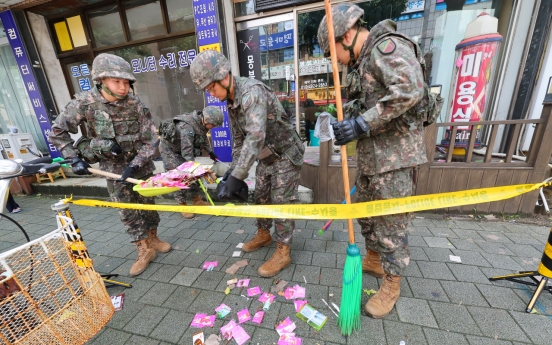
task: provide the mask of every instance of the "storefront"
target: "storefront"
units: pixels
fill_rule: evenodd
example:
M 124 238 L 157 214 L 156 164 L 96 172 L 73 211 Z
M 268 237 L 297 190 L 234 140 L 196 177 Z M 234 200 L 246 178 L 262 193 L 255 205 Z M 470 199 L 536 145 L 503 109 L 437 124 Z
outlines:
M 335 101 L 335 89 L 330 61 L 324 58 L 318 47 L 316 34 L 320 21 L 325 14 L 323 1 L 295 1 L 285 2 L 296 6 L 282 7 L 279 2 L 255 0 L 242 1 L 234 0 L 234 7 L 241 75 L 251 76 L 243 66 L 251 65 L 246 61 L 253 47 L 258 47 L 259 58 L 254 60 L 260 73 L 255 73 L 255 78 L 264 81 L 273 89 L 296 121 L 297 127 L 304 136 L 303 123 L 315 107 L 315 112 L 333 110 L 331 106 Z M 498 19 L 498 33 L 503 39 L 498 51 L 493 52 L 496 56 L 487 76 L 485 109 L 481 109 L 480 119 L 492 119 L 496 114 L 498 100 L 502 97 L 512 99 L 492 90 L 505 69 L 504 52 L 511 50 L 512 33 L 519 29 L 517 35 L 528 34 L 528 27 L 521 25 L 530 20 L 526 18 L 515 17 L 521 6 L 519 1 L 509 0 L 435 0 L 419 1 L 398 1 L 405 4 L 405 8 L 398 11 L 392 9 L 397 1 L 384 2 L 360 1 L 358 5 L 365 9 L 364 19 L 370 27 L 391 16 L 398 24 L 398 31 L 408 35 L 418 42 L 425 55 L 427 63 L 427 83 L 438 86 L 446 104 L 439 121 L 446 122 L 451 120 L 451 89 L 454 85 L 453 77 L 458 67 L 455 47 L 464 37 L 467 25 L 484 12 Z M 347 69 L 339 66 L 340 81 L 346 78 Z

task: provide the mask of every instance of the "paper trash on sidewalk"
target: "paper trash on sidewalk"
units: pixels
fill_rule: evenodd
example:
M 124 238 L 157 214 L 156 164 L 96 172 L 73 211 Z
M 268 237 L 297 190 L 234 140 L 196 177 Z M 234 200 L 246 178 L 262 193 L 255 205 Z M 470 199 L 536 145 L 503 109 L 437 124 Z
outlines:
M 241 251 L 234 251 L 232 255 L 232 257 L 240 257 L 241 255 Z
M 240 248 L 241 249 L 243 247 L 244 243 L 239 243 L 236 247 L 236 248 Z
M 124 293 L 119 294 L 114 296 L 110 296 L 111 298 L 112 303 L 116 311 L 122 310 L 123 306 L 124 298 Z
M 295 311 L 298 312 L 302 309 L 303 306 L 307 304 L 307 300 L 294 300 Z
M 291 333 L 295 330 L 296 326 L 294 322 L 288 317 L 286 317 L 286 319 L 281 322 L 276 326 L 276 330 L 279 335 L 281 335 L 285 333 Z
M 259 286 L 254 287 L 249 289 L 247 289 L 247 293 L 248 297 L 250 297 L 258 295 L 262 293 L 262 291 Z
M 203 331 L 202 331 L 193 335 L 192 342 L 193 340 L 193 345 L 204 345 L 204 335 Z
M 271 303 L 273 302 L 276 297 L 276 296 L 268 292 L 264 292 L 259 298 L 258 301 L 264 303 L 268 301 Z
M 239 287 L 248 287 L 249 285 L 250 279 L 240 279 L 237 284 L 236 286 Z
M 251 318 L 250 314 L 248 309 L 244 309 L 242 310 L 237 312 L 238 322 L 240 324 L 250 320 Z
M 449 255 L 451 261 L 460 263 L 462 262 L 460 256 Z
M 223 303 L 218 307 L 215 310 L 216 313 L 219 318 L 221 319 L 230 313 L 231 309 L 231 308 Z
M 204 345 L 220 345 L 220 342 L 221 338 L 216 334 L 211 334 L 205 341 Z
M 215 322 L 215 315 L 210 315 L 199 313 L 197 313 L 194 317 L 190 325 L 190 327 L 198 328 L 213 327 Z
M 231 339 L 233 335 L 233 333 L 236 327 L 238 326 L 234 320 L 232 318 L 227 324 L 220 328 L 221 333 L 223 338 L 226 339 Z
M 245 259 L 243 260 L 238 261 L 234 264 L 241 268 L 242 267 L 244 267 L 248 265 L 248 260 Z
M 210 262 L 206 261 L 203 266 L 203 269 L 207 271 L 211 271 L 216 267 L 218 266 L 218 261 L 216 261 Z
M 307 303 L 301 310 L 301 311 L 296 314 L 296 316 L 314 328 L 318 331 L 322 328 L 327 321 L 328 317 L 324 315 L 312 307 Z
M 277 345 L 301 345 L 302 343 L 302 339 L 297 337 L 296 337 L 294 333 L 285 333 L 281 335 L 280 336 Z
M 304 298 L 305 296 L 305 288 L 298 285 L 295 285 L 295 286 L 287 288 L 284 294 L 284 297 L 289 300 L 290 299 Z
M 264 311 L 257 311 L 254 316 L 251 322 L 258 324 L 261 324 L 264 316 Z

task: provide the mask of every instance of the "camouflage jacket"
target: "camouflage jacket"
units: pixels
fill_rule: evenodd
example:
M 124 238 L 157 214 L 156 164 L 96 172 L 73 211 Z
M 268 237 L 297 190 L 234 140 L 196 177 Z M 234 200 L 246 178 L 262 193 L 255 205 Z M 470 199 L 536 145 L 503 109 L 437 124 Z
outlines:
M 423 72 L 419 62 L 416 57 L 413 44 L 406 39 L 389 34 L 396 31 L 396 23 L 390 20 L 384 20 L 373 27 L 368 38 L 364 43 L 356 63 L 352 69 L 357 69 L 360 76 L 360 92 L 354 92 L 352 85 L 348 86 L 348 92 L 363 101 L 366 111 L 360 115 L 370 125 L 370 135 L 359 139 L 357 145 L 357 157 L 360 174 L 372 175 L 408 167 L 413 167 L 427 162 L 422 123 L 410 129 L 404 119 L 406 115 L 410 116 L 410 112 L 414 112 L 414 106 L 422 99 L 424 83 Z
M 272 90 L 260 81 L 243 77 L 234 77 L 234 101 L 228 101 L 228 112 L 232 130 L 233 140 L 233 150 L 232 175 L 241 180 L 247 178 L 249 169 L 258 158 L 261 149 L 268 147 L 280 157 L 289 159 L 295 166 L 303 163 L 304 146 L 285 112 L 283 107 Z
M 76 95 L 54 122 L 49 139 L 51 143 L 55 145 L 63 157 L 67 158 L 79 156 L 94 157 L 100 162 L 100 169 L 120 175 L 129 163 L 140 168 L 133 174 L 137 179 L 152 173 L 155 169 L 152 159 L 158 144 L 158 139 L 155 126 L 151 118 L 150 112 L 137 96 L 129 94 L 125 99 L 116 101 L 111 103 L 104 98 L 96 88 Z M 77 149 L 73 146 L 74 142 L 69 133 L 76 134 L 81 124 L 85 125 L 88 137 L 91 141 L 85 147 Z M 117 143 L 125 153 L 115 156 L 110 153 L 110 148 L 113 143 Z
M 193 161 L 197 157 L 201 155 L 201 150 L 203 149 L 207 152 L 213 152 L 207 136 L 208 131 L 202 123 L 202 118 L 195 110 L 193 113 L 175 116 L 173 119 L 175 126 L 175 131 L 172 135 L 168 133 L 165 135 L 160 132 L 161 140 L 172 152 L 180 153 L 186 161 Z

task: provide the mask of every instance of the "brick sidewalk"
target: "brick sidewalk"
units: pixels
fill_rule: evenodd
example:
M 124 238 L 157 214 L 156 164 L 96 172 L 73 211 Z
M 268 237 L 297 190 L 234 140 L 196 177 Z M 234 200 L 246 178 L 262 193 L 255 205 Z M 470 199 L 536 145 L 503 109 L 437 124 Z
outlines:
M 524 314 L 525 307 L 533 293 L 532 287 L 504 281 L 491 283 L 487 277 L 512 273 L 521 270 L 535 270 L 538 266 L 550 228 L 511 223 L 456 220 L 443 220 L 436 214 L 413 220 L 410 228 L 411 262 L 401 286 L 401 298 L 392 313 L 381 321 L 362 315 L 362 330 L 347 338 L 340 334 L 333 315 L 320 299 L 339 304 L 341 293 L 341 275 L 346 255 L 346 222 L 336 221 L 322 237 L 317 234 L 324 221 L 298 221 L 291 252 L 292 264 L 278 276 L 293 285 L 298 284 L 306 288 L 306 300 L 330 319 L 319 333 L 296 317 L 293 303 L 279 296 L 272 305 L 260 326 L 247 321 L 243 327 L 251 337 L 250 344 L 276 344 L 279 339 L 273 325 L 288 316 L 298 325 L 295 332 L 305 345 L 318 344 L 398 344 L 401 340 L 409 344 L 550 344 L 552 340 L 552 295 L 543 291 L 536 306 L 537 314 Z M 192 337 L 199 329 L 188 327 L 195 313 L 214 314 L 214 308 L 223 302 L 232 308 L 231 314 L 216 322 L 214 327 L 204 329 L 205 337 L 215 333 L 242 309 L 247 308 L 253 313 L 261 304 L 256 298 L 246 299 L 238 287 L 225 296 L 226 281 L 234 277 L 251 278 L 250 287 L 258 286 L 267 291 L 274 280 L 256 276 L 257 268 L 272 254 L 275 246 L 232 258 L 236 245 L 251 238 L 256 230 L 253 219 L 200 216 L 192 220 L 184 220 L 180 214 L 161 213 L 160 237 L 171 242 L 176 249 L 169 254 L 160 254 L 146 272 L 136 278 L 128 278 L 128 272 L 135 259 L 136 252 L 121 224 L 116 210 L 71 206 L 98 271 L 104 273 L 120 273 L 119 280 L 134 284 L 132 289 L 108 288 L 110 295 L 125 292 L 124 310 L 116 312 L 109 325 L 88 344 L 192 344 Z M 42 197 L 15 197 L 24 212 L 12 215 L 35 238 L 55 229 L 55 221 L 50 207 L 57 199 Z M 0 252 L 21 243 L 25 240 L 15 227 L 3 219 L 0 231 Z M 235 275 L 223 273 L 231 264 L 246 258 L 250 263 Z M 377 290 L 380 281 L 364 273 L 363 288 Z M 204 261 L 216 261 L 219 265 L 211 273 L 201 270 Z M 357 227 L 356 238 L 364 255 L 363 240 Z M 450 262 L 449 255 L 460 256 L 462 264 Z M 239 229 L 246 230 L 242 235 L 235 232 Z M 362 304 L 369 298 L 363 293 Z

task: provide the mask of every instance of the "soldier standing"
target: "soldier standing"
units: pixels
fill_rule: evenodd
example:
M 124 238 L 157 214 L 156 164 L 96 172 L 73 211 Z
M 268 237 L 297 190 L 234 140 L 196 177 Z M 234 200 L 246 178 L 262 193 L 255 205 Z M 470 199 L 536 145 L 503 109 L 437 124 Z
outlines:
M 222 101 L 227 100 L 233 138 L 233 163 L 225 175 L 226 186 L 229 194 L 235 194 L 240 190 L 251 166 L 257 159 L 255 197 L 255 204 L 293 204 L 298 202 L 298 189 L 301 166 L 303 162 L 304 147 L 298 135 L 294 129 L 283 107 L 271 89 L 263 83 L 254 79 L 232 76 L 228 59 L 223 55 L 213 50 L 208 50 L 199 54 L 191 65 L 191 77 L 196 85 Z M 258 269 L 258 275 L 265 277 L 273 277 L 290 264 L 290 247 L 295 226 L 294 219 L 275 219 L 275 237 L 278 244 L 273 256 Z M 258 230 L 254 238 L 243 245 L 242 251 L 251 252 L 273 243 L 270 232 L 273 222 L 271 218 L 257 218 Z
M 92 67 L 92 78 L 96 85 L 92 90 L 80 93 L 67 106 L 55 121 L 49 139 L 66 159 L 70 159 L 73 172 L 78 175 L 91 174 L 88 170 L 89 164 L 99 162 L 101 170 L 122 175 L 119 180 L 107 179 L 107 188 L 113 202 L 154 204 L 154 199 L 143 197 L 132 190 L 133 185 L 124 181 L 129 177 L 146 178 L 154 172 L 153 157 L 158 140 L 150 112 L 137 96 L 128 94 L 135 80 L 131 67 L 122 57 L 104 53 L 99 55 L 94 59 Z M 157 229 L 160 219 L 156 211 L 123 210 L 119 211 L 120 217 L 137 249 L 139 256 L 129 271 L 131 276 L 140 275 L 157 256 L 157 251 L 165 253 L 172 249 L 169 243 L 161 241 L 157 236 Z M 70 133 L 76 134 L 80 124 L 85 124 L 87 136 L 79 139 L 74 148 Z
M 357 157 L 358 169 L 356 181 L 358 202 L 411 196 L 414 186 L 415 168 L 427 161 L 424 142 L 422 122 L 418 120 L 415 107 L 423 97 L 424 89 L 423 73 L 418 56 L 422 59 L 418 46 L 405 36 L 396 32 L 396 23 L 390 20 L 381 21 L 369 31 L 363 25 L 363 10 L 355 4 L 343 3 L 332 7 L 332 12 L 336 41 L 337 60 L 353 70 L 348 74 L 346 83 L 348 98 L 360 100 L 364 107 L 360 114 L 332 124 L 337 139 L 336 144 L 343 145 L 357 139 Z M 407 225 L 411 218 L 411 214 L 397 214 L 388 216 L 359 219 L 362 234 L 365 238 L 367 254 L 363 261 L 363 270 L 376 277 L 383 277 L 382 285 L 376 294 L 370 298 L 365 307 L 366 312 L 374 318 L 384 318 L 391 310 L 400 296 L 400 281 L 409 262 L 410 253 L 408 244 Z M 319 47 L 327 54 L 329 50 L 327 23 L 324 16 L 318 30 Z
M 174 169 L 178 166 L 187 161 L 194 161 L 196 157 L 200 156 L 202 148 L 208 153 L 210 158 L 215 161 L 218 159 L 217 155 L 213 152 L 206 134 L 210 129 L 222 126 L 225 117 L 219 107 L 213 106 L 209 106 L 200 111 L 194 111 L 190 114 L 178 115 L 172 119 L 164 121 L 159 128 L 160 140 L 160 151 L 165 169 L 168 170 Z M 197 183 L 192 183 L 189 190 L 182 190 L 175 193 L 175 199 L 182 205 L 187 205 L 186 199 L 187 195 L 192 195 L 192 206 L 205 206 L 209 204 L 200 197 L 200 189 Z M 193 213 L 182 212 L 183 218 L 190 219 L 194 217 Z

